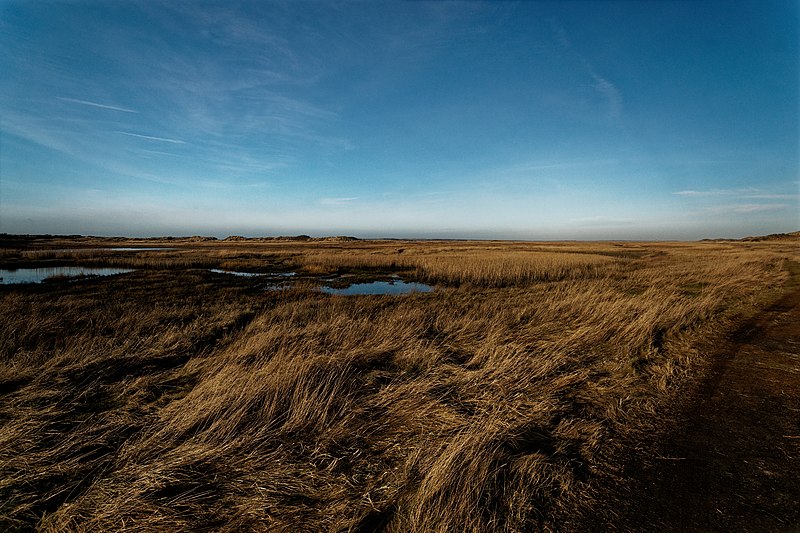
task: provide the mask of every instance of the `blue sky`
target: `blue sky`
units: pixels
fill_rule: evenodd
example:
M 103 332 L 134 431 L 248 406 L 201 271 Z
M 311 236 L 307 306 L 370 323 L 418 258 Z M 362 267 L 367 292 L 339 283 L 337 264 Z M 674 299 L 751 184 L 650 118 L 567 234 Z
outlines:
M 629 1 L 615 2 L 302 2 L 0 1 L 0 231 L 12 233 L 75 233 L 99 235 L 229 235 L 346 234 L 364 237 L 452 237 L 544 239 L 687 239 L 754 235 L 800 229 L 798 170 L 798 6 L 796 2 Z

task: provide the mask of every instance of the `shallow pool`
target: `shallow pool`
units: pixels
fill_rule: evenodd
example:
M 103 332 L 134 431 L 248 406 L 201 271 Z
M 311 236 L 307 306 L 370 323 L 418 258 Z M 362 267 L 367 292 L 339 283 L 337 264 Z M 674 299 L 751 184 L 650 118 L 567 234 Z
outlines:
M 261 276 L 278 277 L 282 278 L 291 277 L 295 276 L 296 272 L 269 273 L 265 273 L 243 272 L 220 269 L 209 269 L 209 271 L 213 273 L 226 274 L 243 277 L 257 277 Z
M 233 271 L 218 269 L 209 269 L 210 272 L 214 273 L 223 274 L 227 274 L 236 276 L 247 277 L 252 277 L 263 276 L 264 274 L 259 273 L 245 272 L 241 272 Z
M 122 251 L 155 251 L 172 250 L 176 250 L 176 248 L 170 247 L 113 247 L 111 248 L 102 248 L 99 250 Z
M 345 288 L 339 289 L 325 286 L 321 288 L 322 292 L 335 295 L 398 295 L 418 292 L 423 293 L 431 292 L 435 289 L 432 286 L 421 283 L 414 282 L 394 281 L 376 281 L 374 282 L 353 284 Z
M 115 268 L 103 268 L 71 266 L 64 266 L 60 267 L 36 268 L 4 269 L 0 269 L 0 284 L 40 283 L 48 278 L 59 277 L 75 278 L 85 276 L 109 276 L 131 272 L 133 269 Z

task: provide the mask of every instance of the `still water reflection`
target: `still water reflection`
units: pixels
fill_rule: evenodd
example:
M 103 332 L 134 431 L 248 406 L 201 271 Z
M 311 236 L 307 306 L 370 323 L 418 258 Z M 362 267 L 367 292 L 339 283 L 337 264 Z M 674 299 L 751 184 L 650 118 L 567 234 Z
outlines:
M 341 295 L 397 295 L 418 292 L 424 293 L 434 291 L 433 287 L 422 283 L 397 281 L 374 281 L 376 282 L 353 284 L 345 288 L 338 289 L 329 287 L 322 287 L 322 291 L 328 294 Z
M 48 278 L 61 277 L 72 278 L 84 276 L 107 276 L 120 274 L 131 272 L 133 269 L 117 268 L 102 268 L 71 266 L 63 266 L 61 267 L 37 268 L 0 269 L 0 284 L 40 283 Z

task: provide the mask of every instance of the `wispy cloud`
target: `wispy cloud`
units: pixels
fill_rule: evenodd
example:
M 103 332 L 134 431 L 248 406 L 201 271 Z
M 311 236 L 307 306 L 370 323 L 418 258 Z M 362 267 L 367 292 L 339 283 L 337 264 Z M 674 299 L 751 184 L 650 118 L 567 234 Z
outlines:
M 750 194 L 743 197 L 751 199 L 774 200 L 785 200 L 800 199 L 800 195 L 796 194 L 760 194 Z
M 137 153 L 142 154 L 148 154 L 162 156 L 185 158 L 186 156 L 178 154 L 167 152 L 156 150 L 139 149 L 141 150 L 137 150 Z
M 67 128 L 60 125 L 55 125 L 43 119 L 30 117 L 16 112 L 10 109 L 5 109 L 1 130 L 53 150 L 70 155 L 75 155 L 75 136 L 70 136 Z
M 618 87 L 606 77 L 600 74 L 591 61 L 581 53 L 575 49 L 565 29 L 555 18 L 551 18 L 549 21 L 555 39 L 559 48 L 573 56 L 582 67 L 585 72 L 593 81 L 592 87 L 601 98 L 605 101 L 607 117 L 611 119 L 616 119 L 620 118 L 623 107 L 623 99 L 622 94 Z
M 559 46 L 565 50 L 571 49 L 571 43 L 564 28 L 557 21 L 553 16 L 548 21 L 550 25 Z
M 322 205 L 331 206 L 341 206 L 348 205 L 354 201 L 359 199 L 359 197 L 340 197 L 336 198 L 323 198 L 318 202 Z
M 616 85 L 605 78 L 593 72 L 592 71 L 591 75 L 595 82 L 593 86 L 606 101 L 608 108 L 607 112 L 610 118 L 620 118 L 622 107 L 622 96 Z
M 613 158 L 605 159 L 581 159 L 554 161 L 544 161 L 532 162 L 502 169 L 503 173 L 523 173 L 532 171 L 547 170 L 555 170 L 562 169 L 604 167 L 618 164 L 620 160 Z
M 726 190 L 709 190 L 705 191 L 691 190 L 683 190 L 679 191 L 676 191 L 671 194 L 675 195 L 689 197 L 700 197 L 717 196 L 721 196 L 732 195 L 734 191 Z
M 104 109 L 118 111 L 128 113 L 138 113 L 138 111 L 122 107 L 83 100 L 65 97 L 55 97 L 59 100 L 72 103 Z
M 788 204 L 756 204 L 735 204 L 707 207 L 705 211 L 716 215 L 737 214 L 748 214 L 762 212 L 782 211 L 790 207 Z
M 789 200 L 798 199 L 800 195 L 794 194 L 780 194 L 768 193 L 756 188 L 750 187 L 734 189 L 687 190 L 676 191 L 671 194 L 684 197 L 707 198 L 734 197 L 742 199 L 765 200 Z
M 128 136 L 140 138 L 150 140 L 175 144 L 186 144 L 186 142 L 181 140 L 161 137 L 138 134 L 133 133 L 129 132 L 117 131 L 114 133 L 116 133 Z

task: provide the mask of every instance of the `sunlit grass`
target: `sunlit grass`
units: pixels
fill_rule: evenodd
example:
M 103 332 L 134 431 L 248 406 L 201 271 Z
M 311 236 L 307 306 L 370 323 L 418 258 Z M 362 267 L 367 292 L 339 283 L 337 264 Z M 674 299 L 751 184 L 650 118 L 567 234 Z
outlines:
M 133 257 L 95 256 L 100 261 L 135 261 L 141 269 L 122 281 L 112 279 L 34 288 L 3 288 L 0 298 L 0 418 L 0 522 L 10 527 L 52 530 L 186 530 L 205 529 L 285 531 L 522 531 L 571 528 L 590 513 L 619 447 L 635 444 L 636 433 L 663 425 L 673 399 L 704 365 L 710 344 L 732 329 L 737 320 L 770 301 L 787 279 L 787 259 L 798 259 L 795 244 L 734 244 L 378 242 L 298 242 L 203 245 Z M 395 272 L 439 285 L 436 293 L 395 297 L 332 297 L 313 291 L 308 279 L 292 291 L 255 292 L 247 279 L 219 279 L 201 269 L 213 263 L 247 270 L 297 266 L 306 276 L 336 273 Z

